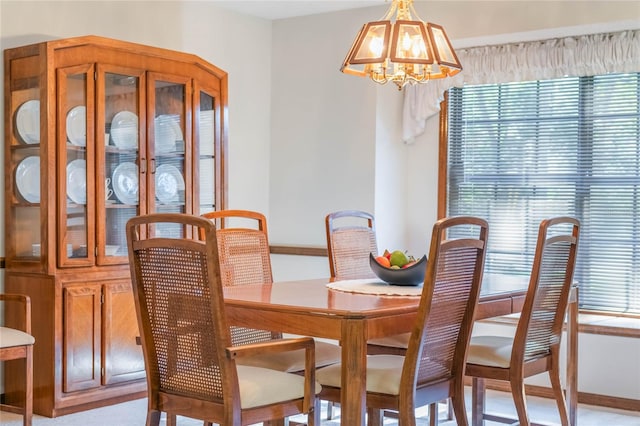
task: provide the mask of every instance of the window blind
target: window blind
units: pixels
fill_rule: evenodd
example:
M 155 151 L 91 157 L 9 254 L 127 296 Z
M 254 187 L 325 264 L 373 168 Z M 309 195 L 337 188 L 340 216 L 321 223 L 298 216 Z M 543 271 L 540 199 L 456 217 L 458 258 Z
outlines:
M 467 86 L 449 89 L 448 112 L 447 216 L 469 214 L 486 218 L 491 225 L 485 273 L 528 275 L 532 265 L 539 223 L 544 218 L 562 215 L 574 216 L 582 222 L 575 278 L 580 286 L 579 303 L 582 309 L 640 314 L 640 73 L 628 73 L 499 84 Z

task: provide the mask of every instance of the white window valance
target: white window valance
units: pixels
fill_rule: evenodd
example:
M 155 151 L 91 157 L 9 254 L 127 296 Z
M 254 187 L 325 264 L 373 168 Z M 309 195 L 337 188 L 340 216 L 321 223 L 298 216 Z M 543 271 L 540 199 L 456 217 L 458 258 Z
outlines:
M 438 112 L 445 91 L 452 87 L 461 87 L 465 84 L 495 84 L 511 82 L 559 78 L 565 76 L 577 76 L 600 75 L 608 73 L 619 73 L 640 72 L 640 30 L 629 30 L 620 32 L 586 35 L 536 41 L 460 49 L 456 52 L 463 66 L 463 71 L 454 77 L 432 81 L 426 84 L 416 85 L 409 85 L 404 88 L 403 121 L 403 140 L 410 144 L 416 137 L 424 132 L 427 119 Z

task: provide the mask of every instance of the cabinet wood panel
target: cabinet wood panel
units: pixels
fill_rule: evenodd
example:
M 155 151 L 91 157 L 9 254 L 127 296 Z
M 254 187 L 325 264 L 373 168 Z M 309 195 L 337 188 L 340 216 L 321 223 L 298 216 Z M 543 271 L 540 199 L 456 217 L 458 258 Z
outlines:
M 135 305 L 130 281 L 121 281 L 104 285 L 103 329 L 104 355 L 103 363 L 105 367 L 105 373 L 103 377 L 103 384 L 107 385 L 145 378 L 144 361 L 141 346 L 136 344 L 136 338 L 140 335 L 137 321 L 132 321 L 136 316 Z
M 64 339 L 63 364 L 63 392 L 70 392 L 98 387 L 101 383 L 100 374 L 101 347 L 100 343 L 101 301 L 101 289 L 99 285 L 90 285 L 88 286 L 65 288 L 63 292 L 64 308 L 63 317 Z

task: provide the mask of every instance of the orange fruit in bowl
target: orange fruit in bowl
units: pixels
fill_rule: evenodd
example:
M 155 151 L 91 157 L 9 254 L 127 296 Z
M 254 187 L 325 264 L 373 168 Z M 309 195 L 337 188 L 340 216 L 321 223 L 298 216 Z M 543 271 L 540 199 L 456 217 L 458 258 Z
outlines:
M 387 257 L 383 256 L 377 256 L 375 259 L 380 265 L 388 268 L 391 267 L 390 261 Z

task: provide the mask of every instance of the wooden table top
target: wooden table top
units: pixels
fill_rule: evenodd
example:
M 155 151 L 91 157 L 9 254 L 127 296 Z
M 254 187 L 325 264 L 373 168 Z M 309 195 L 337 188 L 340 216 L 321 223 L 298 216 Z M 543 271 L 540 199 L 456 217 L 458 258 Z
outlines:
M 329 314 L 342 316 L 361 315 L 372 316 L 399 313 L 415 310 L 420 298 L 415 296 L 380 295 L 353 293 L 330 289 L 325 285 L 330 282 L 329 278 L 319 279 L 279 282 L 269 285 L 246 285 L 230 287 L 226 287 L 224 291 L 226 302 L 230 304 L 240 303 L 246 306 L 259 305 L 263 309 L 269 309 L 295 311 L 325 315 Z M 525 294 L 528 283 L 528 277 L 518 278 L 507 277 L 487 276 L 483 282 L 480 299 L 481 301 L 512 294 Z

